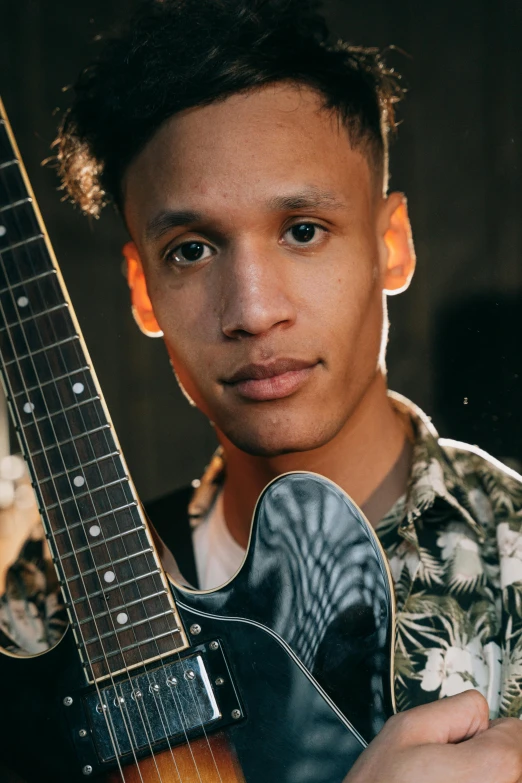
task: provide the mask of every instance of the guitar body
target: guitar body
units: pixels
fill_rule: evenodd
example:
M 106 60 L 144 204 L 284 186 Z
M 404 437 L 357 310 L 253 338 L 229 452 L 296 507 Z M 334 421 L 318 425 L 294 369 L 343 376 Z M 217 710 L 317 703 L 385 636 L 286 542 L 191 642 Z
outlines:
M 207 638 L 205 615 L 225 621 L 238 620 L 244 625 L 258 624 L 270 630 L 301 662 L 366 741 L 371 741 L 394 710 L 393 674 L 394 595 L 386 559 L 374 531 L 359 509 L 336 484 L 317 474 L 294 472 L 279 478 L 266 487 L 257 504 L 247 556 L 241 569 L 232 580 L 218 590 L 206 592 L 188 592 L 173 585 L 176 603 L 184 613 L 189 626 L 196 622 L 202 627 L 201 637 Z M 196 612 L 202 619 L 192 619 Z
M 70 631 L 52 651 L 30 659 L 6 657 L 1 662 L 1 680 L 8 685 L 5 703 L 12 705 L 13 719 L 7 729 L 5 760 L 27 777 L 28 783 L 69 783 L 87 779 L 82 770 L 91 767 L 90 779 L 185 783 L 267 783 L 341 783 L 356 758 L 394 710 L 392 687 L 393 595 L 385 558 L 370 526 L 350 499 L 335 484 L 315 474 L 295 473 L 281 477 L 267 487 L 258 502 L 247 556 L 239 573 L 217 591 L 199 592 L 171 584 L 178 611 L 192 644 L 187 650 L 143 667 L 142 681 L 157 683 L 159 696 L 149 697 L 148 715 L 163 725 L 149 727 L 148 738 L 154 757 L 136 735 L 137 760 L 126 754 L 124 732 L 120 735 L 123 775 L 115 768 L 115 760 L 103 760 L 104 715 L 91 708 L 99 699 L 91 686 L 87 688 Z M 164 726 L 181 706 L 165 685 L 166 675 L 195 670 L 200 655 L 219 706 L 219 716 L 201 732 L 202 719 L 190 722 L 190 700 L 184 701 L 185 730 L 165 739 Z M 107 700 L 109 719 L 117 723 L 120 708 Z M 124 674 L 119 692 L 127 697 Z M 67 708 L 62 701 L 69 695 L 73 702 Z M 127 712 L 131 723 L 137 713 Z

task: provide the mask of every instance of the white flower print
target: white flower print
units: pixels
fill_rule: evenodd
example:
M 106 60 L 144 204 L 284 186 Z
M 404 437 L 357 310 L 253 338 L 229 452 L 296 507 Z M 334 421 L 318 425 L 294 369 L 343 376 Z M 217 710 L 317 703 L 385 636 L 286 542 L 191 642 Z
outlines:
M 442 466 L 438 461 L 432 458 L 429 462 L 422 466 L 422 471 L 420 465 L 416 466 L 419 473 L 416 483 L 416 490 L 419 508 L 422 509 L 428 507 L 432 503 L 434 498 L 438 495 L 442 497 L 446 496 L 447 490 L 444 481 L 444 474 Z
M 516 582 L 522 581 L 522 533 L 518 530 L 512 530 L 507 522 L 502 522 L 497 525 L 497 539 L 499 548 L 500 560 L 501 584 L 503 589 Z
M 440 697 L 449 696 L 471 689 L 478 689 L 488 700 L 491 715 L 496 715 L 498 711 L 500 692 L 501 670 L 501 654 L 500 647 L 493 641 L 483 646 L 478 636 L 463 646 L 450 646 L 443 648 L 432 648 L 426 652 L 427 662 L 422 675 L 421 686 L 424 691 L 433 691 L 440 688 Z
M 457 591 L 474 588 L 484 575 L 484 565 L 480 553 L 480 549 L 477 541 L 466 526 L 459 523 L 448 525 L 445 531 L 438 536 L 437 544 L 441 549 L 441 558 L 446 561 L 450 576 L 449 583 L 450 587 Z
M 468 493 L 468 500 L 478 521 L 485 526 L 494 522 L 494 516 L 492 506 L 490 501 L 486 494 L 480 489 L 473 488 Z
M 409 542 L 403 541 L 396 549 L 394 553 L 389 559 L 389 566 L 395 584 L 399 583 L 404 568 L 407 568 L 410 576 L 413 579 L 420 561 L 418 552 Z

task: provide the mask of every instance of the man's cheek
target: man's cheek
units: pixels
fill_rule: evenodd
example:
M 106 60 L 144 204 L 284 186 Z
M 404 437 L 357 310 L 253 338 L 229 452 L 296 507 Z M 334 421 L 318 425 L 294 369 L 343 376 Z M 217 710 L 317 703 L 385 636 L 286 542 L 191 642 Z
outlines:
M 206 370 L 204 369 L 205 365 L 200 356 L 200 366 L 195 361 L 197 351 L 190 351 L 191 355 L 191 361 L 187 358 L 181 358 L 179 350 L 176 350 L 166 339 L 166 346 L 175 375 L 182 391 L 189 401 L 197 407 L 202 412 L 209 417 L 211 416 L 211 411 L 203 396 L 202 390 L 205 385 L 205 381 L 210 381 L 208 364 Z

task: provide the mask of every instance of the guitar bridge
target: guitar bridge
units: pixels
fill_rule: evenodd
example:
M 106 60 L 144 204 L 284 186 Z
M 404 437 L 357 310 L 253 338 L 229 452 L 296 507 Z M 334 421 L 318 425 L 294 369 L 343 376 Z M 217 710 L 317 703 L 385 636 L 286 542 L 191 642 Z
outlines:
M 118 763 L 124 764 L 205 734 L 211 733 L 243 718 L 244 714 L 220 642 L 215 640 L 163 660 L 161 664 L 134 669 L 127 675 L 121 675 L 110 685 L 64 698 L 64 714 L 70 727 L 82 771 L 88 769 L 94 773 L 111 768 Z

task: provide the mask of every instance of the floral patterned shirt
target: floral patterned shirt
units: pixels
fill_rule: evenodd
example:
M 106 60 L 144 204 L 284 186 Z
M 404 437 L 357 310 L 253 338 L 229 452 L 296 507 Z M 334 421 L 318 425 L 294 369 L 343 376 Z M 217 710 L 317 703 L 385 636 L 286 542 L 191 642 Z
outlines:
M 399 395 L 390 394 L 394 406 L 411 420 L 414 433 L 412 467 L 407 490 L 377 526 L 376 531 L 388 556 L 395 584 L 397 629 L 395 662 L 397 707 L 402 710 L 476 687 L 488 700 L 492 718 L 500 716 L 522 717 L 522 477 L 476 447 L 440 438 L 428 418 L 413 404 Z M 26 544 L 18 562 L 11 567 L 6 594 L 0 600 L 0 644 L 14 653 L 23 641 L 29 652 L 38 652 L 56 641 L 65 626 L 65 614 L 51 576 L 46 572 L 40 551 L 32 553 Z M 215 473 L 223 469 L 222 460 L 215 458 L 201 484 L 197 503 L 193 500 L 191 513 L 202 514 L 198 504 L 217 485 Z
M 394 405 L 410 416 L 415 433 L 412 468 L 407 491 L 379 523 L 376 530 L 389 559 L 396 590 L 397 626 L 395 665 L 396 669 L 395 689 L 398 709 L 402 710 L 470 689 L 478 689 L 488 700 L 491 718 L 510 716 L 522 718 L 522 477 L 476 447 L 440 438 L 428 418 L 411 403 L 398 395 L 390 394 Z

